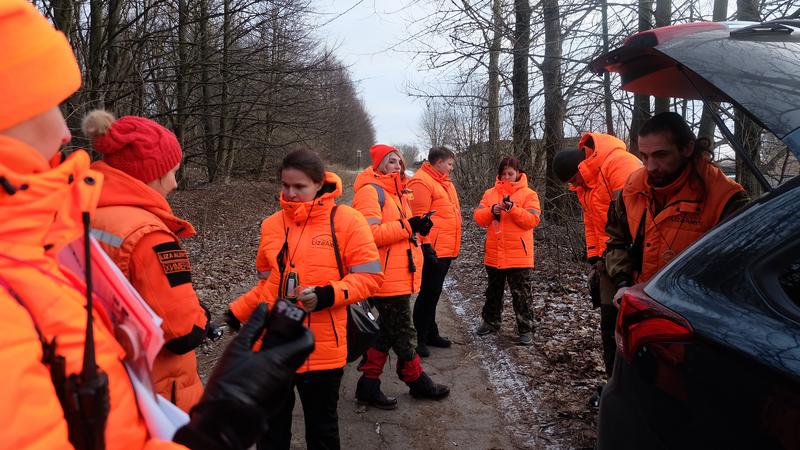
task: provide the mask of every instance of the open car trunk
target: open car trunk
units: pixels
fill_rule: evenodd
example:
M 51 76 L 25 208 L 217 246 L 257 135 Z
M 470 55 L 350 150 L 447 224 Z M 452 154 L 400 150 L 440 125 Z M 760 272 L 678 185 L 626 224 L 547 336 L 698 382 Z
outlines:
M 618 72 L 622 80 L 622 88 L 635 93 L 666 97 L 673 97 L 732 103 L 785 143 L 796 158 L 800 159 L 800 20 L 783 20 L 760 24 L 740 22 L 700 22 L 660 28 L 636 34 L 628 38 L 622 47 L 601 56 L 590 63 L 590 69 L 596 73 Z

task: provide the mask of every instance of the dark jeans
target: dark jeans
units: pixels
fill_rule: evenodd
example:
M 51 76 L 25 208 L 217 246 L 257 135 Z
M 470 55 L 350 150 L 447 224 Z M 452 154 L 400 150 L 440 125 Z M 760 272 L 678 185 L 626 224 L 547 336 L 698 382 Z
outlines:
M 387 297 L 374 297 L 370 298 L 370 304 L 376 308 L 379 314 L 378 321 L 380 328 L 378 337 L 374 347 L 381 352 L 388 353 L 392 348 L 400 360 L 411 361 L 416 353 L 416 333 L 412 322 L 409 295 Z
M 328 370 L 312 371 L 295 375 L 294 385 L 297 389 L 303 408 L 304 415 L 306 444 L 308 449 L 315 450 L 338 450 L 340 446 L 337 410 L 340 386 L 343 373 L 343 368 Z M 290 448 L 291 438 L 292 412 L 296 401 L 293 389 L 287 397 L 283 406 L 273 419 L 269 421 L 268 430 L 257 444 L 257 450 L 285 450 Z
M 482 317 L 485 322 L 498 329 L 500 328 L 505 284 L 508 283 L 512 296 L 512 303 L 515 314 L 518 332 L 520 334 L 532 332 L 534 327 L 533 313 L 531 308 L 532 292 L 532 269 L 526 268 L 499 269 L 489 266 L 485 266 L 488 277 L 488 283 L 486 291 L 486 299 L 482 311 Z
M 610 378 L 612 374 L 616 352 L 615 331 L 618 309 L 612 304 L 601 304 L 600 309 L 600 315 L 601 337 L 603 354 L 603 358 L 606 370 L 607 377 Z
M 424 262 L 422 272 L 421 288 L 416 300 L 413 311 L 413 318 L 414 326 L 417 332 L 418 343 L 425 343 L 433 331 L 435 326 L 438 331 L 438 329 L 435 318 L 437 305 L 442 291 L 443 284 L 453 258 L 438 258 L 432 257 L 428 253 L 424 253 Z

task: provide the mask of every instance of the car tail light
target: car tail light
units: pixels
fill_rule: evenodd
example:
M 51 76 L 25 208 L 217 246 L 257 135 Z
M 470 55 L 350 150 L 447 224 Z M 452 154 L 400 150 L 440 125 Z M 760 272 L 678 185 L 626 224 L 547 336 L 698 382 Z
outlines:
M 627 361 L 631 361 L 636 352 L 645 344 L 663 342 L 677 342 L 691 340 L 694 331 L 686 319 L 658 303 L 647 295 L 641 287 L 637 286 L 629 289 L 623 295 L 617 320 L 616 331 L 616 340 L 618 351 Z

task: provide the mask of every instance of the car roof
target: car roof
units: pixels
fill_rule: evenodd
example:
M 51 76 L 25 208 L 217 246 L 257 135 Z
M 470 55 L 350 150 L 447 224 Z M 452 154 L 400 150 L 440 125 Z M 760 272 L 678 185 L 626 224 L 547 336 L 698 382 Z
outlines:
M 800 158 L 800 20 L 781 20 L 762 23 L 736 22 L 699 22 L 660 28 L 636 34 L 628 38 L 622 46 L 592 61 L 589 66 L 595 73 L 620 72 L 623 89 L 640 94 L 728 102 L 735 104 L 753 119 L 780 139 Z

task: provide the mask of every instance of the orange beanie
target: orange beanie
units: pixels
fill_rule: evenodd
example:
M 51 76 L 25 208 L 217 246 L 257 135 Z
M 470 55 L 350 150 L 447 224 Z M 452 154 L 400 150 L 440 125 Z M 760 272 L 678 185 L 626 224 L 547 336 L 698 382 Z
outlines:
M 81 83 L 81 74 L 71 48 L 65 36 L 59 32 L 26 0 L 0 0 L 0 106 L 0 130 L 5 130 L 56 107 L 78 89 Z

